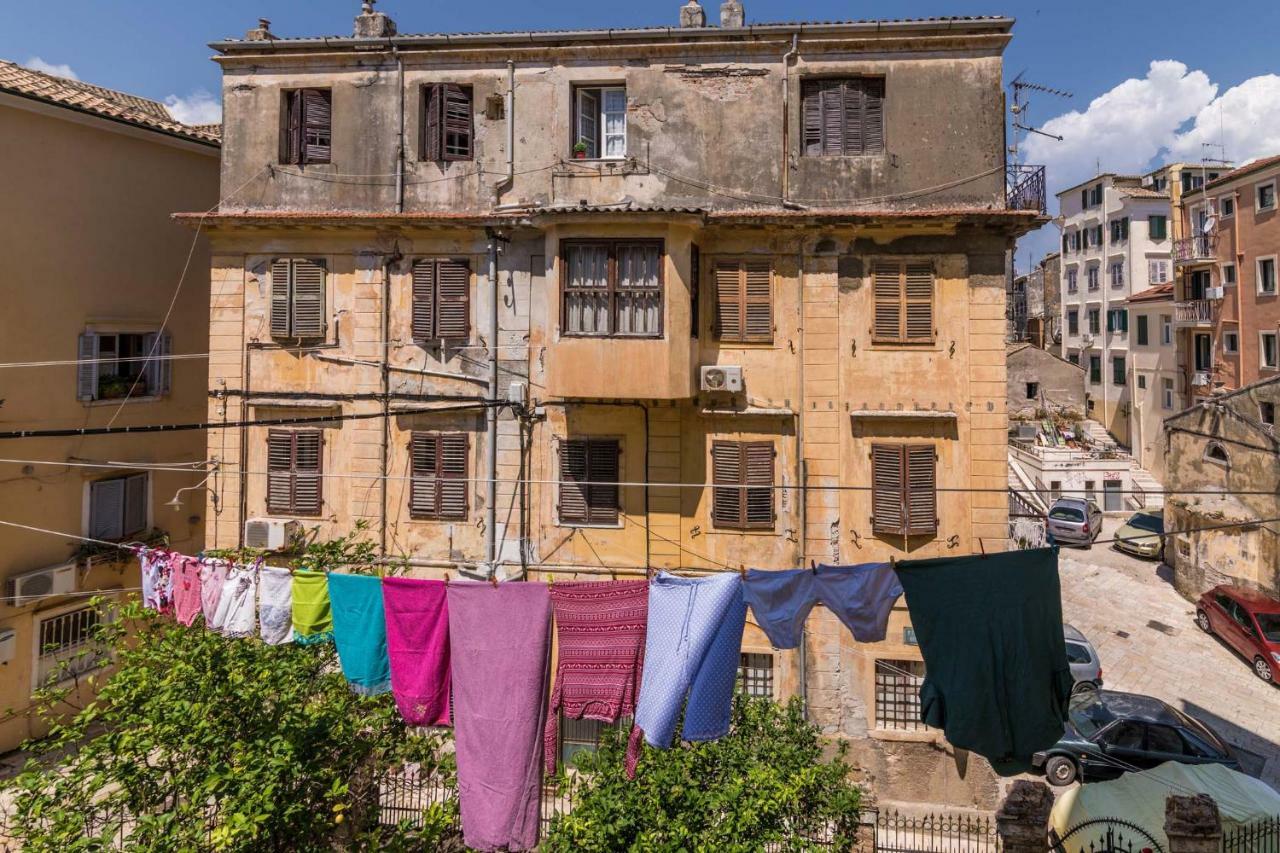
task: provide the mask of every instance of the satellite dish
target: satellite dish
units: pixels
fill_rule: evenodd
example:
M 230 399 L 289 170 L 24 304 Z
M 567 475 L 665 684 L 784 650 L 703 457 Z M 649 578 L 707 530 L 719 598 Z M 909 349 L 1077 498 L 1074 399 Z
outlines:
M 1202 224 L 1202 233 L 1209 233 L 1213 231 L 1215 227 L 1217 217 L 1215 213 L 1207 215 Z

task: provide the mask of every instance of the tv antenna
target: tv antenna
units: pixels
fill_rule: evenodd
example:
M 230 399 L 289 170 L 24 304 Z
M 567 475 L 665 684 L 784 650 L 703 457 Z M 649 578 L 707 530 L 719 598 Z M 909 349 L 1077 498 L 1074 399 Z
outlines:
M 1016 161 L 1019 150 L 1019 138 L 1018 131 L 1040 135 L 1059 141 L 1064 141 L 1062 136 L 1047 132 L 1027 123 L 1027 115 L 1031 102 L 1027 96 L 1027 92 L 1038 92 L 1067 99 L 1073 98 L 1073 93 L 1024 80 L 1025 70 L 1018 74 L 1010 84 L 1013 94 L 1013 102 L 1010 108 L 1013 118 L 1012 125 L 1015 131 L 1013 144 L 1009 148 L 1009 153 Z

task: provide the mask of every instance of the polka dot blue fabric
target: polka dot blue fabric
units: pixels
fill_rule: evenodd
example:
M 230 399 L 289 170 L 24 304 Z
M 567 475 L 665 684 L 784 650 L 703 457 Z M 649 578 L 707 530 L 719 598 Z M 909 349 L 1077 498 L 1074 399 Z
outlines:
M 684 741 L 714 740 L 727 734 L 746 613 L 740 575 L 728 574 L 699 578 L 684 578 L 662 572 L 651 582 L 649 590 L 649 612 L 644 667 L 634 724 L 644 732 L 646 743 L 663 749 L 671 746 L 681 709 L 685 706 Z

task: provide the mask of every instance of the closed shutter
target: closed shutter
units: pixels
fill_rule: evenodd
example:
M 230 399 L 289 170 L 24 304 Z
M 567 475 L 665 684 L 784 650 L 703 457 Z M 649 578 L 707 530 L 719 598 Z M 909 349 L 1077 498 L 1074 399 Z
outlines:
M 440 339 L 463 341 L 468 340 L 470 311 L 469 306 L 470 274 L 469 262 L 464 261 L 442 260 L 437 263 L 436 279 L 437 291 L 435 303 L 436 311 L 436 334 Z
M 802 135 L 801 142 L 805 156 L 838 155 L 852 156 L 881 153 L 885 150 L 884 101 L 885 83 L 883 78 L 862 78 L 807 80 L 802 85 L 802 103 L 801 107 Z
M 412 472 L 410 486 L 410 515 L 415 518 L 432 518 L 437 515 L 439 506 L 437 485 L 439 449 L 439 436 L 435 434 L 414 432 L 411 437 L 410 450 Z
M 92 401 L 97 395 L 99 367 L 97 360 L 99 356 L 98 336 L 92 332 L 78 336 L 77 399 L 81 401 Z
M 748 260 L 744 261 L 723 261 L 716 264 L 715 279 L 717 295 L 717 335 L 720 340 L 747 342 L 768 342 L 772 340 L 773 327 L 772 312 L 772 268 L 769 261 Z
M 467 471 L 468 439 L 465 434 L 446 434 L 414 432 L 411 439 L 411 455 L 412 473 L 410 495 L 410 511 L 413 518 L 464 520 L 467 516 Z
M 316 430 L 294 432 L 294 512 L 306 515 L 314 515 L 320 512 L 322 497 L 321 461 L 322 457 L 322 433 Z
M 441 159 L 442 137 L 442 103 L 443 95 L 441 85 L 436 84 L 424 86 L 421 159 L 428 161 L 436 161 Z
M 774 444 L 770 441 L 736 442 L 717 441 L 712 444 L 712 472 L 713 490 L 712 519 L 715 526 L 744 529 L 772 528 L 774 524 Z
M 744 511 L 742 490 L 738 486 L 742 480 L 742 455 L 737 442 L 714 442 L 712 446 L 713 501 L 712 516 L 714 524 L 718 527 L 736 527 L 741 525 Z
M 125 478 L 123 528 L 123 536 L 130 536 L 138 534 L 145 530 L 147 522 L 147 492 L 148 474 L 138 474 Z
M 913 445 L 905 447 L 907 496 L 905 503 L 907 511 L 907 534 L 912 535 L 932 535 L 937 533 L 936 465 L 936 451 L 932 445 Z
M 292 475 L 293 445 L 293 432 L 272 430 L 268 435 L 268 469 L 267 502 L 268 513 L 287 513 L 292 511 L 293 505 Z
M 745 442 L 743 446 L 747 489 L 744 489 L 746 500 L 744 526 L 754 528 L 772 528 L 774 524 L 774 460 L 775 452 L 773 443 L 768 441 Z
M 733 262 L 717 262 L 715 269 L 715 280 L 717 307 L 716 322 L 716 336 L 722 340 L 740 340 L 743 334 L 742 309 L 739 293 L 740 265 Z
M 467 517 L 467 501 L 468 489 L 467 474 L 468 440 L 466 434 L 448 434 L 441 437 L 440 443 L 439 488 L 439 513 L 441 518 L 462 520 Z
M 874 314 L 873 339 L 880 341 L 897 341 L 901 339 L 903 309 L 901 296 L 900 273 L 898 264 L 877 263 L 873 268 Z
M 303 92 L 303 115 L 305 139 L 305 163 L 329 163 L 331 158 L 331 114 L 330 91 L 306 88 Z
M 303 98 L 301 90 L 285 92 L 285 117 L 281 143 L 280 158 L 282 164 L 302 164 L 303 136 Z
M 286 259 L 276 259 L 271 263 L 270 272 L 271 311 L 270 324 L 272 337 L 289 337 L 291 325 L 290 274 L 290 261 Z
M 125 478 L 117 478 L 90 483 L 90 529 L 88 535 L 92 538 L 104 540 L 118 540 L 124 536 L 123 522 L 124 518 Z
M 898 445 L 873 445 L 871 449 L 872 461 L 872 525 L 874 533 L 901 534 L 905 533 L 906 515 L 903 498 L 904 487 L 903 464 L 903 448 Z
M 931 264 L 925 263 L 907 263 L 881 260 L 874 265 L 872 274 L 874 306 L 873 339 L 882 342 L 915 343 L 931 343 L 934 338 L 933 304 L 934 300 L 934 278 Z
M 415 341 L 422 343 L 435 339 L 435 281 L 436 265 L 434 260 L 422 259 L 414 262 L 411 269 L 412 287 L 412 335 Z
M 864 78 L 863 82 L 863 112 L 862 116 L 863 128 L 862 134 L 863 144 L 862 154 L 872 154 L 883 153 L 886 147 L 884 116 L 885 82 L 884 78 Z
M 838 155 L 843 153 L 844 123 L 843 94 L 839 81 L 824 81 L 820 97 L 822 117 L 822 154 Z
M 273 430 L 268 433 L 268 483 L 267 504 L 269 512 L 308 515 L 319 514 L 322 503 L 322 454 L 323 438 L 320 430 L 301 430 L 297 431 Z
M 587 442 L 578 440 L 563 440 L 559 447 L 560 466 L 559 503 L 558 512 L 560 521 L 567 523 L 588 523 L 587 495 L 587 487 L 581 484 L 588 481 Z
M 933 300 L 934 282 L 932 266 L 928 264 L 905 264 L 905 302 L 906 324 L 905 339 L 914 342 L 932 342 L 934 334 L 933 313 Z
M 473 119 L 472 114 L 472 99 L 470 87 L 462 87 L 455 84 L 444 84 L 444 110 L 443 123 L 444 133 L 442 155 L 442 160 L 467 160 L 472 158 Z
M 820 81 L 805 81 L 803 85 L 802 98 L 802 143 L 804 154 L 808 156 L 817 156 L 822 154 L 822 126 L 821 93 Z
M 842 154 L 861 154 L 864 148 L 863 129 L 864 92 L 861 86 L 857 85 L 858 81 L 847 81 L 840 89 L 843 129 Z
M 619 517 L 619 489 L 618 484 L 620 444 L 615 440 L 585 439 L 563 440 L 560 445 L 561 481 L 560 487 L 559 516 L 561 522 L 588 524 L 616 524 Z
M 291 336 L 298 338 L 316 338 L 323 337 L 325 333 L 325 269 L 324 262 L 319 260 L 295 259 L 293 263 L 292 322 Z

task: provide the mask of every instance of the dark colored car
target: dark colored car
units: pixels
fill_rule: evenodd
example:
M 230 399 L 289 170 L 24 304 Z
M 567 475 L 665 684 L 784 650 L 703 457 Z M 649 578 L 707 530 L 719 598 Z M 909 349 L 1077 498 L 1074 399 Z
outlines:
M 1115 778 L 1127 771 L 1149 769 L 1169 761 L 1193 764 L 1217 763 L 1239 770 L 1238 762 L 1222 739 L 1204 724 L 1156 698 L 1122 692 L 1085 690 L 1074 694 L 1070 701 L 1069 717 L 1063 738 L 1052 747 L 1033 756 L 1033 765 L 1043 770 L 1051 785 L 1062 786 L 1077 780 L 1090 781 Z
M 1259 592 L 1228 585 L 1220 585 L 1202 594 L 1197 606 L 1196 622 L 1201 629 L 1217 636 L 1252 663 L 1253 672 L 1261 679 L 1273 684 L 1280 683 L 1280 602 Z

